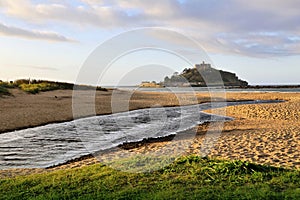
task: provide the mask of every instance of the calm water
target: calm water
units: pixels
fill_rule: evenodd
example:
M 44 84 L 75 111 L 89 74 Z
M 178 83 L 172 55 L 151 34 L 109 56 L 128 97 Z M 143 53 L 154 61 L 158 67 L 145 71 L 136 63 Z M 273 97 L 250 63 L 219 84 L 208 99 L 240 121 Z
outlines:
M 119 87 L 107 87 L 110 88 L 116 88 L 126 90 L 136 90 L 143 91 L 162 92 L 176 92 L 180 93 L 193 92 L 209 92 L 207 91 L 216 92 L 300 92 L 300 87 L 298 88 L 263 88 L 259 89 L 253 88 L 246 89 L 242 88 L 233 88 L 229 89 L 215 88 L 210 88 L 210 89 L 203 87 L 176 87 L 156 88 L 141 88 L 133 86 L 127 86 L 129 87 L 123 86 Z
M 230 118 L 207 114 L 200 111 L 215 107 L 213 108 L 242 104 L 268 103 L 273 101 L 248 101 L 246 102 L 232 102 L 228 103 L 224 102 L 209 104 L 211 103 L 178 107 L 156 108 L 143 109 L 115 114 L 90 117 L 62 123 L 51 124 L 38 127 L 0 134 L 0 169 L 13 168 L 36 168 L 52 166 L 85 155 L 98 151 L 114 147 L 125 142 L 135 141 L 139 141 L 145 138 L 155 138 L 175 134 L 179 132 L 193 127 L 206 121 L 227 120 Z

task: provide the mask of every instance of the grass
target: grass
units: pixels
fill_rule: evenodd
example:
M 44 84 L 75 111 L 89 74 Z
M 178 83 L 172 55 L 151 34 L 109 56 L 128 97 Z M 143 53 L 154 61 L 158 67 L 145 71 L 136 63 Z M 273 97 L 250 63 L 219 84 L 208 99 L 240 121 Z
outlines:
M 42 92 L 55 90 L 62 89 L 62 90 L 66 89 L 73 90 L 73 88 L 79 90 L 86 90 L 90 89 L 103 91 L 107 91 L 107 89 L 106 88 L 90 86 L 86 85 L 75 85 L 71 83 L 58 82 L 41 80 L 20 79 L 14 81 L 8 82 L 4 82 L 0 80 L 0 95 L 9 94 L 9 91 L 6 89 L 13 88 L 18 88 L 28 93 L 35 94 Z
M 7 88 L 0 86 L 0 96 L 5 95 L 10 95 L 10 93 Z
M 180 157 L 173 163 L 157 171 L 144 173 L 128 173 L 116 170 L 100 164 L 80 168 L 61 170 L 41 174 L 37 174 L 7 179 L 0 180 L 0 199 L 300 199 L 300 172 L 297 170 L 289 170 L 253 164 L 247 162 L 237 161 L 213 160 L 196 156 Z M 135 159 L 132 164 L 137 163 Z
M 24 91 L 29 93 L 34 94 L 41 92 L 47 91 L 56 90 L 60 88 L 58 84 L 45 83 L 31 84 L 24 84 L 26 83 L 19 85 L 19 88 Z
M 74 86 L 73 84 L 62 83 L 54 82 L 41 82 L 43 83 L 28 84 L 24 83 L 20 85 L 19 86 L 20 89 L 28 93 L 35 94 L 42 92 L 55 90 L 62 89 L 70 89 L 72 90 Z M 77 84 L 76 89 L 83 90 L 94 89 L 96 90 L 107 91 L 107 89 L 99 87 L 95 87 L 82 85 L 78 85 Z
M 0 79 L 0 96 L 5 95 L 10 95 L 10 93 L 8 89 L 11 88 L 15 87 L 14 86 L 7 82 L 2 82 Z

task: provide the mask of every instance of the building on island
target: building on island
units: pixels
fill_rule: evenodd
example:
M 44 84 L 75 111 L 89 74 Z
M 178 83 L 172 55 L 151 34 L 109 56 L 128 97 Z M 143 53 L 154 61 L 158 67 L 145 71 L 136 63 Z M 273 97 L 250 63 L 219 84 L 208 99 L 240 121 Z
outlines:
M 212 64 L 206 63 L 204 61 L 200 64 L 195 64 L 194 67 L 199 70 L 208 70 L 212 68 L 211 65 Z
M 166 76 L 163 81 L 159 83 L 154 82 L 142 82 L 139 87 L 191 87 L 189 86 L 196 87 L 222 87 L 226 86 L 239 87 L 244 87 L 248 85 L 246 81 L 239 79 L 237 75 L 234 73 L 216 69 L 211 66 L 211 64 L 207 63 L 203 62 L 199 64 L 195 64 L 193 68 L 185 68 L 181 73 L 175 72 L 170 77 Z
M 138 86 L 140 87 L 144 87 L 155 88 L 162 87 L 162 85 L 159 85 L 161 84 L 154 82 L 156 81 L 149 82 L 151 81 L 144 81 Z

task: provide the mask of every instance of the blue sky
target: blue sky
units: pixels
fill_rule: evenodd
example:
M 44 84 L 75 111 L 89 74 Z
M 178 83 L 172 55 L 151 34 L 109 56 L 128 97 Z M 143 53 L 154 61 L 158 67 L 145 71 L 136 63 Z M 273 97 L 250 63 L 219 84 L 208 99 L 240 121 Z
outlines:
M 0 80 L 11 80 L 19 78 L 35 78 L 74 82 L 84 62 L 97 46 L 109 39 L 121 33 L 142 27 L 159 27 L 173 30 L 192 38 L 198 42 L 209 56 L 216 68 L 236 72 L 240 78 L 247 80 L 251 84 L 300 84 L 300 0 L 254 0 L 250 1 L 242 0 L 183 0 L 145 1 L 131 0 L 126 1 L 104 0 L 78 0 L 74 1 L 60 0 L 0 0 Z M 107 85 L 114 84 L 120 80 L 125 80 L 123 84 L 133 84 L 148 78 L 158 80 L 176 70 L 181 71 L 186 63 L 174 59 L 174 66 L 160 71 L 157 66 L 149 65 L 146 71 L 132 68 L 143 61 L 142 57 L 152 57 L 152 63 L 157 63 L 154 56 L 171 60 L 170 56 L 163 54 L 157 55 L 148 51 L 144 51 L 123 57 L 116 62 L 101 84 Z M 126 70 L 133 71 L 134 78 L 124 78 Z M 151 75 L 151 68 L 156 72 Z M 202 62 L 200 55 L 199 60 L 194 62 Z M 123 74 L 117 72 L 125 70 Z M 174 43 L 179 42 L 174 39 Z M 145 69 L 145 66 L 139 66 Z

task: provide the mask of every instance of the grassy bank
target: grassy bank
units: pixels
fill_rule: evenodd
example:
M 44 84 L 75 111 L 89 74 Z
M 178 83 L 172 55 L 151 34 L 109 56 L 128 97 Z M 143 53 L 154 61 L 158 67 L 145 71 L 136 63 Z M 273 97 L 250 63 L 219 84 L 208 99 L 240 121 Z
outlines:
M 7 82 L 2 82 L 0 79 L 0 96 L 5 95 L 10 95 L 10 93 L 8 89 L 11 88 L 15 87 L 13 86 Z
M 85 85 L 77 85 L 70 83 L 41 80 L 20 79 L 14 81 L 8 82 L 4 82 L 0 80 L 0 95 L 9 94 L 9 93 L 8 89 L 13 88 L 18 88 L 28 93 L 35 94 L 42 92 L 56 90 L 60 89 L 65 90 L 63 89 L 71 90 L 74 88 L 78 90 L 94 89 L 96 90 L 107 91 L 107 89 L 98 86 L 98 87 L 91 86 Z
M 52 172 L 0 180 L 0 199 L 28 199 L 32 198 L 41 199 L 300 199 L 300 172 L 295 170 L 288 170 L 258 165 L 252 164 L 247 162 L 235 161 L 214 160 L 192 156 L 179 158 L 172 164 L 158 171 L 146 173 L 128 173 L 115 170 L 99 164 L 75 169 L 60 170 Z
M 9 95 L 10 94 L 7 88 L 0 86 L 0 96 L 3 95 Z

